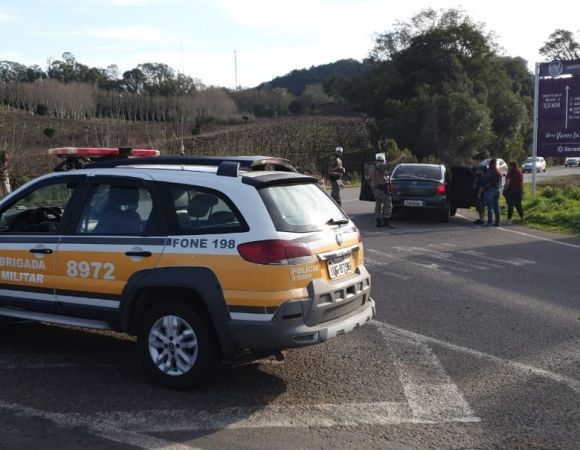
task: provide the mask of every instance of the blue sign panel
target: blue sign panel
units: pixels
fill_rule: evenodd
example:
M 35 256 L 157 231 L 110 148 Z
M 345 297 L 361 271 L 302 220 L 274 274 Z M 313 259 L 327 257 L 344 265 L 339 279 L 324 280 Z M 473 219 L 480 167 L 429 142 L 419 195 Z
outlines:
M 540 63 L 540 77 L 546 77 L 548 76 L 553 77 L 558 77 L 564 75 L 576 74 L 580 74 L 580 60 L 570 60 L 562 61 L 556 60 L 549 63 Z
M 542 156 L 558 156 L 562 157 L 571 156 L 580 156 L 580 77 L 575 76 L 566 78 L 548 78 L 539 80 L 538 129 L 538 140 L 537 155 Z

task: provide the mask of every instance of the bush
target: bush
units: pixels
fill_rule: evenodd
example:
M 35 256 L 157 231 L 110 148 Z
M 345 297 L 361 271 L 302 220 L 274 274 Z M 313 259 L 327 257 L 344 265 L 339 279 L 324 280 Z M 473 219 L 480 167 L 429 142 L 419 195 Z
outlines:
M 56 131 L 54 128 L 48 127 L 43 130 L 43 134 L 50 139 L 54 137 L 56 133 Z
M 42 104 L 38 104 L 35 110 L 35 113 L 40 116 L 46 116 L 48 113 L 48 108 L 46 105 Z

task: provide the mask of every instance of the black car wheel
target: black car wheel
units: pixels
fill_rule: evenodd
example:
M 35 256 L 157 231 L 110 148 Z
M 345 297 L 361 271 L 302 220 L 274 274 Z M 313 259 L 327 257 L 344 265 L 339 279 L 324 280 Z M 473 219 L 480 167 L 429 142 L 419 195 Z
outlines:
M 142 360 L 148 372 L 158 383 L 167 387 L 183 390 L 193 388 L 206 379 L 219 360 L 219 347 L 209 327 L 193 307 L 180 302 L 163 302 L 152 306 L 145 314 L 140 332 L 138 336 L 138 345 Z
M 446 223 L 449 222 L 450 214 L 450 208 L 448 204 L 443 210 L 439 212 L 439 218 L 440 222 Z
M 457 207 L 450 207 L 449 211 L 449 215 L 451 216 L 455 216 L 457 211 Z

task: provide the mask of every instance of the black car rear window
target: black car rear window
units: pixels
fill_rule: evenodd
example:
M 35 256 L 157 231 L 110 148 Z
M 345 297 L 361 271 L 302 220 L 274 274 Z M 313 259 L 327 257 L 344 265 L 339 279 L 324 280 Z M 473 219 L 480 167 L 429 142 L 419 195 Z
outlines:
M 392 179 L 401 178 L 412 178 L 429 179 L 440 180 L 442 177 L 441 168 L 440 166 L 426 165 L 398 165 L 395 169 L 392 175 Z

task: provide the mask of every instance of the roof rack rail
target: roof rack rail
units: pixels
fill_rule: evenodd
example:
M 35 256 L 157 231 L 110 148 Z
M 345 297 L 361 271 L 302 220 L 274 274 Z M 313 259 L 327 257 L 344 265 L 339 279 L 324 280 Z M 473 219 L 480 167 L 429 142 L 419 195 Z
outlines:
M 148 165 L 152 164 L 157 165 L 187 165 L 210 166 L 218 167 L 224 162 L 239 163 L 239 169 L 248 171 L 261 170 L 270 170 L 292 172 L 297 172 L 296 168 L 287 160 L 282 158 L 266 156 L 164 156 L 156 158 L 153 162 L 150 158 L 111 159 L 95 161 L 84 168 L 110 168 L 128 165 Z

